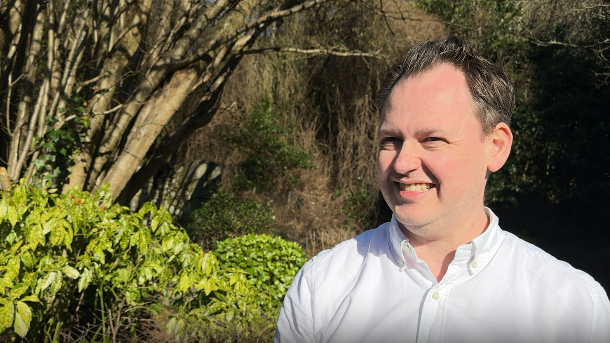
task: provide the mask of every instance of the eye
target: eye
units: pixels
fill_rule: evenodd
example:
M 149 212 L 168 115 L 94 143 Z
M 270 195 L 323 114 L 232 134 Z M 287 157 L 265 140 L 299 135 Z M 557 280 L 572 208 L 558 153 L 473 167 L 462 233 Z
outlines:
M 397 150 L 401 144 L 401 140 L 395 137 L 385 137 L 380 140 L 380 150 Z
M 427 137 L 422 140 L 423 143 L 445 143 L 447 142 L 444 138 L 438 137 Z

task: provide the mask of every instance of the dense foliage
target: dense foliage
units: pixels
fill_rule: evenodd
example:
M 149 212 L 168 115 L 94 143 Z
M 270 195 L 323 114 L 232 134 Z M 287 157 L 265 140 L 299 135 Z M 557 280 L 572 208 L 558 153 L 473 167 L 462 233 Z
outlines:
M 289 186 L 293 186 L 299 181 L 292 172 L 296 169 L 313 169 L 312 157 L 289 141 L 295 127 L 295 123 L 291 122 L 281 111 L 287 111 L 267 99 L 262 99 L 256 107 L 249 113 L 242 114 L 243 124 L 237 132 L 229 132 L 224 135 L 225 140 L 241 155 L 245 157 L 239 168 L 235 181 L 235 189 L 240 190 L 256 188 L 260 190 L 267 190 L 278 186 L 278 180 L 286 179 Z
M 222 240 L 252 233 L 273 233 L 276 226 L 275 217 L 272 210 L 268 204 L 264 205 L 257 201 L 252 199 L 241 199 L 230 193 L 221 187 L 217 191 L 210 200 L 204 203 L 200 208 L 195 210 L 191 215 L 191 220 L 187 227 L 189 235 L 193 241 L 198 243 L 207 251 L 215 249 L 217 244 Z
M 243 276 L 251 289 L 257 291 L 244 296 L 232 291 L 216 291 L 215 296 L 220 300 L 211 305 L 198 307 L 185 314 L 178 314 L 168 325 L 171 331 L 180 326 L 187 335 L 182 340 L 193 339 L 197 341 L 202 339 L 217 342 L 271 341 L 275 324 L 283 298 L 293 278 L 306 260 L 301 247 L 293 242 L 288 242 L 278 237 L 250 234 L 245 236 L 229 239 L 220 242 L 214 253 L 219 262 L 219 270 L 231 271 Z
M 265 309 L 273 313 L 278 311 L 284 296 L 294 276 L 306 261 L 302 248 L 296 242 L 287 242 L 281 238 L 267 235 L 258 235 L 250 234 L 221 242 L 213 253 L 217 256 L 221 268 L 227 269 L 232 268 L 244 270 L 247 274 L 247 280 L 254 288 L 266 290 L 266 294 L 270 296 L 273 300 L 263 304 L 260 308 L 269 307 Z
M 163 313 L 171 313 L 167 328 L 178 339 L 199 334 L 188 330 L 191 318 L 196 318 L 200 324 L 196 325 L 207 334 L 218 332 L 230 325 L 231 329 L 246 328 L 254 322 L 260 322 L 277 304 L 303 260 L 299 247 L 276 238 L 249 236 L 249 240 L 256 242 L 267 241 L 268 245 L 249 246 L 250 256 L 268 256 L 272 262 L 259 258 L 250 267 L 262 272 L 279 261 L 286 264 L 281 277 L 273 276 L 273 284 L 250 282 L 252 273 L 239 269 L 239 263 L 226 251 L 233 243 L 224 241 L 221 266 L 213 254 L 205 254 L 199 246 L 192 243 L 183 229 L 174 225 L 167 210 L 146 203 L 138 213 L 130 213 L 126 208 L 113 204 L 107 189 L 103 187 L 93 196 L 88 193 L 74 190 L 59 196 L 55 190 L 31 188 L 21 183 L 2 195 L 0 202 L 0 339 L 9 340 L 18 335 L 37 342 L 54 341 L 61 335 L 71 335 L 70 331 L 80 328 L 90 340 L 116 341 L 117 337 L 136 336 L 140 320 L 153 317 L 165 306 Z M 270 256 L 265 248 L 273 248 Z M 201 320 L 207 324 L 201 328 Z M 277 264 L 271 272 L 278 270 Z

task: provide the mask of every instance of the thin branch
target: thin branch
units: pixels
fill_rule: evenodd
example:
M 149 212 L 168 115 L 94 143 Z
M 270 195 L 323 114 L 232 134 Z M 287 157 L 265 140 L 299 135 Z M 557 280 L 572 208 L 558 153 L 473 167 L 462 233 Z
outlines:
M 275 47 L 269 47 L 257 49 L 252 49 L 243 51 L 242 54 L 246 55 L 249 54 L 256 54 L 268 52 L 287 52 L 304 54 L 315 55 L 330 55 L 348 57 L 354 56 L 357 57 L 366 57 L 381 58 L 380 54 L 381 48 L 375 52 L 346 51 L 342 51 L 330 49 L 302 49 L 298 48 L 282 47 L 277 46 Z
M 529 38 L 528 41 L 533 44 L 540 46 L 544 46 L 544 47 L 557 45 L 560 46 L 564 46 L 576 48 L 594 48 L 598 46 L 598 44 L 594 44 L 582 45 L 572 43 L 557 41 L 553 39 L 552 39 L 548 41 L 542 41 L 535 38 Z
M 76 94 L 79 94 L 83 87 L 96 82 L 104 76 L 104 75 L 101 74 L 89 80 L 82 82 L 77 89 Z
M 262 16 L 261 18 L 238 29 L 233 33 L 223 38 L 217 38 L 211 41 L 206 48 L 201 49 L 188 58 L 176 62 L 169 67 L 173 70 L 179 69 L 201 59 L 207 55 L 213 50 L 227 43 L 236 39 L 245 34 L 245 33 L 254 29 L 261 29 L 272 22 L 324 3 L 331 0 L 310 0 L 285 10 L 276 11 Z

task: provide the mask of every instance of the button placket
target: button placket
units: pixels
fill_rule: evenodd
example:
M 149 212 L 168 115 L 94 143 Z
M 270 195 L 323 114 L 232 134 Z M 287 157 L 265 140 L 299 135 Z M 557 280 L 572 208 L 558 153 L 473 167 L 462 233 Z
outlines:
M 439 311 L 441 303 L 442 297 L 442 290 L 436 287 L 432 287 L 424 299 L 424 303 L 421 310 L 418 333 L 417 342 L 426 342 L 430 337 L 432 328 L 437 326 L 434 323 L 438 316 Z

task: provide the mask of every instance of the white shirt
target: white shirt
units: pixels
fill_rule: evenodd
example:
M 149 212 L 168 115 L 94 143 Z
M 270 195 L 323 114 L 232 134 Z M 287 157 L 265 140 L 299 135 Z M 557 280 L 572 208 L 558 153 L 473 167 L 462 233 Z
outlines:
M 303 266 L 296 276 L 287 293 L 279 316 L 274 342 L 287 342 L 449 342 L 610 342 L 610 303 L 604 289 L 591 277 L 500 228 L 497 217 L 487 208 L 491 220 L 487 230 L 470 243 L 459 246 L 445 276 L 438 282 L 425 262 L 419 259 L 393 217 L 391 221 L 320 253 Z

